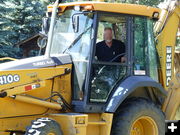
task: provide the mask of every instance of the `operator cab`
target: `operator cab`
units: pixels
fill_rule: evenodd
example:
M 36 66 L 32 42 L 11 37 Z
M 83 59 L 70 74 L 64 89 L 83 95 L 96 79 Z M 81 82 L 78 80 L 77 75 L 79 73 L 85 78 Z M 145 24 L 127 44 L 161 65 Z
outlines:
M 85 11 L 79 6 L 71 6 L 66 9 L 62 8 L 64 12 L 57 16 L 54 28 L 54 32 L 50 54 L 51 57 L 58 57 L 59 55 L 66 54 L 70 55 L 73 65 L 73 75 L 72 79 L 73 85 L 73 96 L 72 103 L 76 112 L 104 112 L 107 105 L 108 105 L 113 94 L 116 90 L 123 80 L 130 76 L 149 76 L 158 81 L 157 62 L 156 57 L 156 53 L 154 44 L 153 29 L 153 20 L 149 17 L 133 15 L 122 13 L 107 12 L 101 11 Z M 124 56 L 126 60 L 123 62 L 113 61 L 114 57 L 109 61 L 102 61 L 97 59 L 96 54 L 97 44 L 105 39 L 103 34 L 106 27 L 111 28 L 113 33 L 113 39 L 120 41 L 124 44 L 124 52 L 115 56 L 116 58 Z

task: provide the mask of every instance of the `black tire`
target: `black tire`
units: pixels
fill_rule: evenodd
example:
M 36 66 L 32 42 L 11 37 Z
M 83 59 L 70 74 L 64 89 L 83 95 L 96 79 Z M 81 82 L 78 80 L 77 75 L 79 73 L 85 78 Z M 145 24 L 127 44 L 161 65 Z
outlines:
M 35 121 L 32 121 L 31 126 L 27 127 L 27 129 L 25 135 L 47 135 L 51 133 L 53 133 L 55 135 L 63 135 L 60 125 L 54 120 L 47 118 L 40 118 Z
M 142 98 L 133 98 L 129 99 L 122 104 L 117 111 L 114 116 L 112 128 L 111 133 L 111 135 L 130 135 L 133 130 L 133 132 L 138 129 L 134 128 L 132 128 L 135 122 L 141 118 L 149 118 L 153 120 L 156 128 L 152 128 L 151 129 L 155 130 L 156 129 L 156 133 L 157 131 L 158 135 L 165 135 L 165 117 L 163 113 L 154 103 L 149 100 Z M 147 125 L 146 125 L 143 131 L 145 135 L 151 134 L 147 132 L 150 129 L 146 129 Z M 156 134 L 152 134 L 150 135 L 154 135 Z M 139 133 L 139 128 L 138 131 Z M 142 123 L 141 125 L 143 125 Z

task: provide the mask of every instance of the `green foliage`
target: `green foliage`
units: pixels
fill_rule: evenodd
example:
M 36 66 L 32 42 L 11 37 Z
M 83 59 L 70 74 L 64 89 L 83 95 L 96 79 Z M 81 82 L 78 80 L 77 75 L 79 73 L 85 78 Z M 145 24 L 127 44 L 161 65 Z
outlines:
M 53 3 L 57 0 L 42 0 L 40 1 L 44 4 L 42 5 L 48 5 Z M 79 1 L 77 0 L 62 0 L 61 3 L 65 3 Z M 81 1 L 85 1 L 87 0 L 83 0 Z
M 103 0 L 106 2 L 110 2 L 125 3 L 138 4 L 152 6 L 158 7 L 157 6 L 159 3 L 165 1 L 163 0 Z M 63 0 L 68 2 L 71 1 L 96 1 L 94 0 Z M 48 1 L 52 1 L 50 0 L 45 0 Z
M 1 0 L 0 3 L 0 10 L 1 8 L 0 17 L 0 44 L 1 48 L 0 57 L 7 56 L 17 57 L 16 53 L 20 57 L 21 52 L 18 52 L 19 49 L 11 47 L 13 46 L 20 41 L 28 38 L 39 32 L 41 28 L 41 24 L 42 16 L 44 16 L 44 15 L 46 8 L 44 5 L 37 0 Z
M 8 45 L 4 45 L 6 46 L 0 46 L 0 58 L 5 57 L 20 58 L 21 58 L 22 54 L 22 50 L 19 48 Z
M 125 3 L 139 4 L 144 5 L 153 6 L 157 7 L 157 5 L 161 2 L 165 0 L 115 0 L 113 1 Z M 114 0 L 110 0 L 112 1 Z
M 0 3 L 0 10 L 1 8 L 0 16 L 1 20 L 0 21 L 1 22 L 0 27 L 1 32 L 0 37 L 2 39 L 0 43 L 0 44 L 7 45 L 13 45 L 20 41 L 25 39 L 37 33 L 40 29 L 41 23 L 41 19 L 43 15 L 45 10 L 41 3 L 40 3 L 36 0 L 2 0 L 4 1 Z
M 176 50 L 179 51 L 180 51 L 180 37 L 177 37 L 176 44 Z

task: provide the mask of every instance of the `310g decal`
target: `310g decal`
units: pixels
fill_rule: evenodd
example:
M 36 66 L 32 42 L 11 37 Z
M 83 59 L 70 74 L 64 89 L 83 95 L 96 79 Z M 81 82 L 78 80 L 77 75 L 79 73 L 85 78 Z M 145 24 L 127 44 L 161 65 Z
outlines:
M 18 82 L 20 80 L 20 76 L 16 74 L 14 75 L 8 74 L 10 75 L 4 75 L 0 76 L 0 85 L 9 84 L 14 82 Z

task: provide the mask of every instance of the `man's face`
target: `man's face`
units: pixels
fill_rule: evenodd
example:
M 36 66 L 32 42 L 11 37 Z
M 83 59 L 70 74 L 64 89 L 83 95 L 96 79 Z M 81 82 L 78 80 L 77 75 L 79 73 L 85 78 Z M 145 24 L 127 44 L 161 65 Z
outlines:
M 111 42 L 113 37 L 112 32 L 112 30 L 108 29 L 104 31 L 104 40 L 108 42 Z

